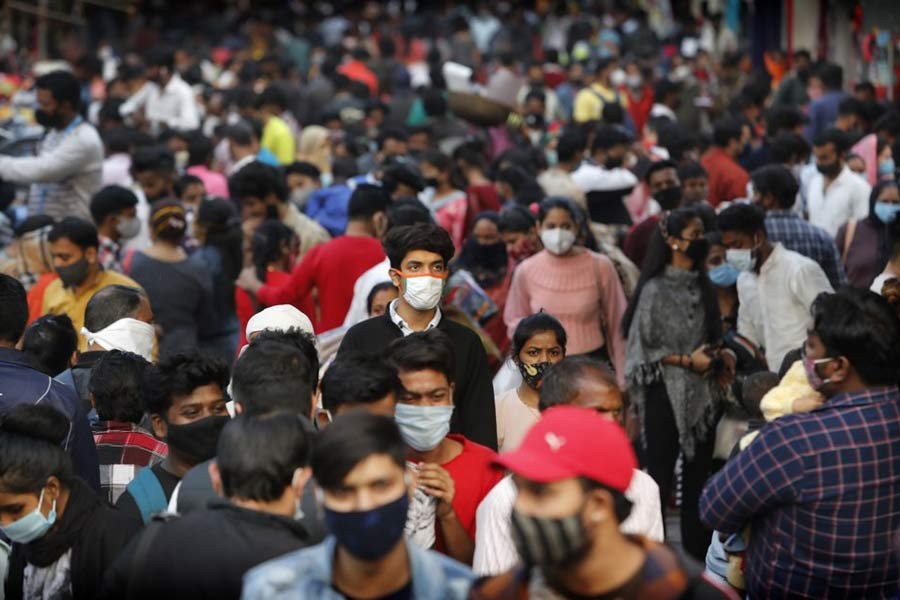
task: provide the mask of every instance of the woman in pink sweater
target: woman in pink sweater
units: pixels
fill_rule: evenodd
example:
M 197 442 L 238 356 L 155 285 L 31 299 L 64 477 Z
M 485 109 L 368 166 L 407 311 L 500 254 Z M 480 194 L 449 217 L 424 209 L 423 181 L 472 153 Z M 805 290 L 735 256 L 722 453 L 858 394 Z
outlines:
M 521 263 L 514 273 L 504 313 L 504 320 L 511 338 L 520 320 L 543 309 L 562 323 L 568 337 L 568 355 L 586 354 L 609 360 L 622 384 L 625 346 L 620 325 L 627 303 L 617 272 L 611 260 L 605 256 L 575 245 L 580 217 L 569 201 L 563 198 L 550 198 L 541 203 L 539 215 L 540 234 L 544 249 Z

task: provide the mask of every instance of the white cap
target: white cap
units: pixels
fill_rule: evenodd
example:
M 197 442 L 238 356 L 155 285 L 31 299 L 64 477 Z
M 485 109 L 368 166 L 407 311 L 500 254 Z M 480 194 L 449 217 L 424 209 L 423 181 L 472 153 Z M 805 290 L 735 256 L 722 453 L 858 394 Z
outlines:
M 302 311 L 291 305 L 283 304 L 266 308 L 249 319 L 246 328 L 246 336 L 249 341 L 252 334 L 265 330 L 286 331 L 292 328 L 296 328 L 315 337 L 312 321 Z

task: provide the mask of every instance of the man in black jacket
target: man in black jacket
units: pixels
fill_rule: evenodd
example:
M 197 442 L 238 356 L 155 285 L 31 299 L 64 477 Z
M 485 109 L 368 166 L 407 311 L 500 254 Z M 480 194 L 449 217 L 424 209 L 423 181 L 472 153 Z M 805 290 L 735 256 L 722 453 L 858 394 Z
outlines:
M 391 265 L 390 277 L 400 296 L 383 316 L 373 318 L 353 326 L 344 336 L 338 356 L 351 350 L 383 355 L 392 341 L 415 332 L 438 328 L 450 338 L 455 354 L 455 409 L 450 431 L 462 434 L 468 439 L 497 450 L 496 421 L 492 383 L 485 352 L 477 335 L 471 329 L 443 317 L 439 305 L 448 273 L 448 264 L 454 253 L 452 240 L 445 230 L 433 223 L 392 228 L 382 242 Z
M 210 468 L 215 487 L 228 499 L 183 517 L 164 522 L 153 522 L 128 545 L 107 573 L 101 598 L 215 598 L 236 600 L 240 597 L 243 573 L 262 562 L 309 545 L 309 535 L 297 519 L 304 486 L 311 476 L 309 464 L 310 435 L 298 415 L 288 412 L 276 412 L 261 416 L 241 416 L 229 422 L 220 436 L 216 463 Z

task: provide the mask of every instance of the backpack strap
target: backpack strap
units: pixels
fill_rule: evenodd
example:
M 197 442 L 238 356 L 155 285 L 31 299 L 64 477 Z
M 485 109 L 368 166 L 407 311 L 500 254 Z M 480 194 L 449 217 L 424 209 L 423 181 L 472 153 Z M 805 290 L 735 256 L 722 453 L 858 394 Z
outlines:
M 846 267 L 849 250 L 852 244 L 855 235 L 857 224 L 857 220 L 854 218 L 850 218 L 847 223 L 841 257 L 843 265 Z
M 168 504 L 165 493 L 157 476 L 150 467 L 145 467 L 139 471 L 136 477 L 127 485 L 126 489 L 132 496 L 141 514 L 143 524 L 147 525 L 150 521 L 153 514 L 167 510 Z

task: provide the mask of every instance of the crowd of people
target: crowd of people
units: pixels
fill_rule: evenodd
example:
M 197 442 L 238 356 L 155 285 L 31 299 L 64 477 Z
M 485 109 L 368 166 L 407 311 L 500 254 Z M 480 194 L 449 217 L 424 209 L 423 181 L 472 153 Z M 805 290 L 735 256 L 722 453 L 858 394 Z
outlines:
M 660 17 L 623 3 L 542 3 L 403 8 L 397 3 L 366 3 L 343 14 L 298 16 L 296 3 L 263 15 L 212 15 L 193 32 L 139 19 L 118 39 L 93 40 L 62 70 L 5 60 L 44 131 L 33 156 L 0 158 L 0 598 L 293 598 L 416 599 L 597 598 L 894 598 L 900 588 L 900 191 L 893 154 L 900 151 L 900 107 L 807 50 L 768 49 L 761 69 L 713 13 L 661 30 Z

